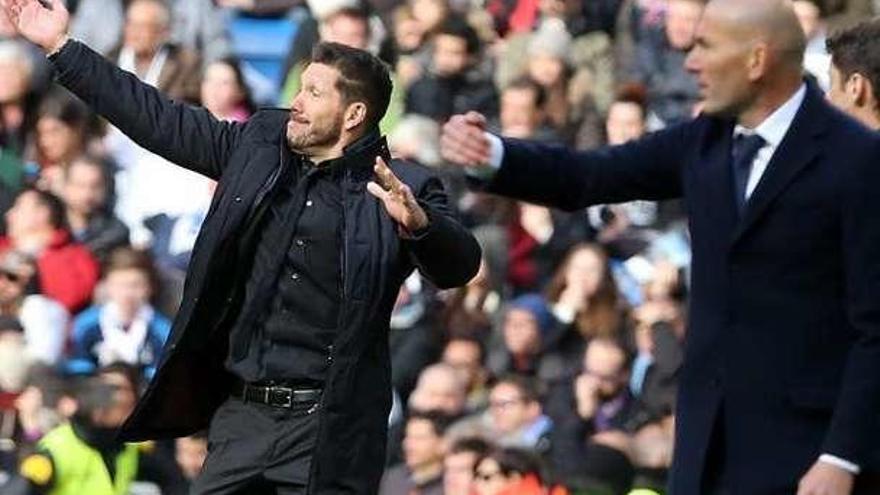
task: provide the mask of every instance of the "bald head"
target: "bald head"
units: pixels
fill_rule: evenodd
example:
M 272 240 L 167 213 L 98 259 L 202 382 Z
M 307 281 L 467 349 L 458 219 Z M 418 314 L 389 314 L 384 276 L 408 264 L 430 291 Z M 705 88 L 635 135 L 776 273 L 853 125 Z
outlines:
M 737 33 L 740 41 L 749 41 L 755 43 L 766 43 L 773 57 L 773 61 L 795 68 L 800 72 L 806 41 L 804 34 L 790 0 L 712 0 L 706 7 L 706 16 L 712 16 L 730 29 L 733 33 Z

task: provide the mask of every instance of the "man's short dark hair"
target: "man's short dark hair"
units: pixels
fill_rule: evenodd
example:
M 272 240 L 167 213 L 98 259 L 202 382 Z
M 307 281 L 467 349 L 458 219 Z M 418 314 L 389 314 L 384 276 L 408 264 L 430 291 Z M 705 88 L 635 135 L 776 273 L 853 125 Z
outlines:
M 482 438 L 478 437 L 462 437 L 453 442 L 449 449 L 449 454 L 474 453 L 479 458 L 486 456 L 492 449 L 492 445 Z
M 366 121 L 367 127 L 377 127 L 387 109 L 392 89 L 392 83 L 387 66 L 376 57 L 365 51 L 337 43 L 329 42 L 319 42 L 313 50 L 310 62 L 324 64 L 334 68 L 340 73 L 336 86 L 346 105 L 359 101 L 363 102 L 366 106 Z
M 527 376 L 516 374 L 507 374 L 497 379 L 492 385 L 493 389 L 501 384 L 507 384 L 517 388 L 523 402 L 528 403 L 536 402 L 540 401 L 541 395 L 535 380 Z
M 410 413 L 406 420 L 407 425 L 408 424 L 413 421 L 426 421 L 430 423 L 436 436 L 442 437 L 447 428 L 454 422 L 455 418 L 441 411 L 433 410 L 431 411 L 414 411 Z
M 534 100 L 535 108 L 542 109 L 546 102 L 547 96 L 546 91 L 543 87 L 528 76 L 521 76 L 509 84 L 503 91 L 515 90 L 530 91 L 534 94 Z
M 876 100 L 880 91 L 880 16 L 836 32 L 826 40 L 826 47 L 832 58 L 832 62 L 840 72 L 844 80 L 848 78 L 854 73 L 858 73 L 867 78 L 871 84 Z
M 439 35 L 441 34 L 456 37 L 465 40 L 467 53 L 470 55 L 475 55 L 481 50 L 481 41 L 476 31 L 467 21 L 464 17 L 457 15 L 451 15 L 441 24 L 436 34 Z

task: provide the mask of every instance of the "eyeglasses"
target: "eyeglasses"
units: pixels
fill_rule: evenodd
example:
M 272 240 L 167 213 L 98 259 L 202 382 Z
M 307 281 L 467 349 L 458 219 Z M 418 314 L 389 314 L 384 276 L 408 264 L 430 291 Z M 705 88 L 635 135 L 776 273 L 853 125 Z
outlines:
M 497 409 L 504 410 L 522 402 L 524 398 L 518 397 L 516 398 L 492 400 L 489 401 L 489 409 Z
M 503 474 L 499 471 L 495 471 L 491 472 L 476 472 L 474 476 L 474 480 L 482 482 L 488 482 L 495 478 L 497 478 Z

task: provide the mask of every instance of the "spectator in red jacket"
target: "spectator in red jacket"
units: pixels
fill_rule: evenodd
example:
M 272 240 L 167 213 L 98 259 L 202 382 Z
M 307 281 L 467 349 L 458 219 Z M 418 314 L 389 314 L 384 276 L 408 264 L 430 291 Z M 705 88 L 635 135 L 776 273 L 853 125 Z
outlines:
M 74 242 L 65 226 L 65 211 L 63 203 L 51 193 L 34 189 L 26 189 L 19 193 L 12 207 L 6 214 L 7 235 L 0 238 L 0 253 L 12 248 L 37 258 L 38 282 L 41 293 L 60 302 L 73 314 L 84 307 L 90 302 L 99 274 L 98 263 L 84 246 Z

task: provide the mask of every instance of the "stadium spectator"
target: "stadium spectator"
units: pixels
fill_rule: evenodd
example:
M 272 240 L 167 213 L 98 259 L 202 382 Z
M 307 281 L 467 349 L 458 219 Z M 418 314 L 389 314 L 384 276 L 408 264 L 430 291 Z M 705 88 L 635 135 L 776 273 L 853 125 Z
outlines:
M 423 495 L 443 495 L 443 475 L 445 448 L 443 434 L 449 423 L 449 418 L 439 411 L 434 412 L 418 413 L 411 414 L 406 421 L 405 435 L 403 439 L 403 451 L 404 463 L 387 471 L 384 476 L 379 491 L 379 495 L 396 495 L 400 494 Z

